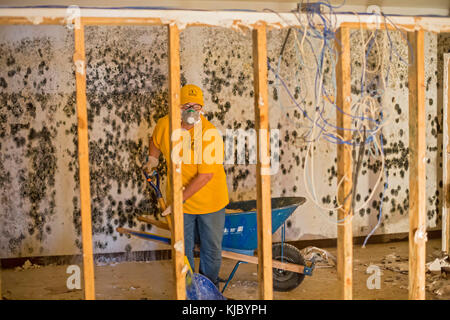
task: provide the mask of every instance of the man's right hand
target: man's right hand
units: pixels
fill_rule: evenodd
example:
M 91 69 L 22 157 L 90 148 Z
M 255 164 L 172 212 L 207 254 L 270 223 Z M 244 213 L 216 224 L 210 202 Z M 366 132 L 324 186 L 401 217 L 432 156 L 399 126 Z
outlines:
M 150 173 L 158 166 L 159 160 L 156 158 L 152 156 L 149 156 L 149 158 L 146 164 L 144 164 L 144 167 L 143 167 L 146 172 Z

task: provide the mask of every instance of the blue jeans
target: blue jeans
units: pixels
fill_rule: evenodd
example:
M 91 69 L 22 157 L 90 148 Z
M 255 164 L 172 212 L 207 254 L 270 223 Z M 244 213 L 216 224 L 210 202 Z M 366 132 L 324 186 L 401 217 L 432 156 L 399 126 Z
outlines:
M 224 208 L 216 212 L 205 214 L 190 214 L 184 213 L 184 226 L 185 248 L 185 253 L 193 270 L 195 271 L 193 246 L 198 242 L 200 245 L 200 260 L 199 273 L 207 277 L 217 286 L 219 285 L 218 277 L 222 259 L 221 260 L 222 243 L 225 219 L 225 208 Z

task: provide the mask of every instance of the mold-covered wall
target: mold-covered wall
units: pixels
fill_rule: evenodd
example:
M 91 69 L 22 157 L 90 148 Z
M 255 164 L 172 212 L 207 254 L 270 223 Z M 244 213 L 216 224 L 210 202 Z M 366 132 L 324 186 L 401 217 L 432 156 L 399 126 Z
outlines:
M 75 254 L 81 251 L 81 231 L 77 149 L 77 132 L 72 30 L 59 26 L 1 26 L 0 34 L 0 257 Z M 165 233 L 135 220 L 139 214 L 157 211 L 153 194 L 147 187 L 137 165 L 137 160 L 143 160 L 148 151 L 148 139 L 157 120 L 167 113 L 168 86 L 167 63 L 167 29 L 162 27 L 134 27 L 88 26 L 86 30 L 87 87 L 92 214 L 94 249 L 95 253 L 162 249 L 158 244 L 117 234 L 115 228 L 122 227 Z M 181 84 L 194 83 L 204 88 L 206 117 L 224 133 L 226 129 L 254 129 L 254 103 L 251 34 L 220 28 L 190 27 L 181 32 Z M 399 61 L 399 56 L 407 58 L 407 46 L 398 34 L 391 33 L 398 53 L 394 58 L 391 81 L 381 98 L 391 124 L 383 127 L 389 182 L 383 203 L 383 222 L 377 233 L 398 233 L 408 231 L 408 110 L 407 67 Z M 269 72 L 270 126 L 280 130 L 281 158 L 280 170 L 272 178 L 272 196 L 306 196 L 304 173 L 307 144 L 303 138 L 306 129 L 304 118 L 275 77 L 273 72 Z M 439 206 L 442 201 L 442 103 L 437 85 L 439 60 L 438 52 L 448 50 L 449 44 L 445 37 L 426 33 L 427 159 L 428 224 L 430 228 L 440 228 Z M 319 207 L 309 200 L 287 221 L 287 240 L 336 237 L 335 213 Z M 305 55 L 310 61 L 299 61 L 292 35 L 287 41 L 279 71 L 297 100 L 305 108 L 311 108 L 313 96 L 307 84 L 314 81 L 314 74 L 307 67 L 314 63 L 312 55 Z M 373 190 L 374 196 L 366 209 L 357 211 L 353 220 L 355 235 L 366 235 L 376 223 L 383 183 L 374 191 L 374 186 L 381 169 L 380 162 L 367 160 L 362 167 L 355 203 L 359 207 Z M 332 207 L 336 188 L 336 145 L 320 141 L 314 145 L 314 175 L 316 199 L 322 207 Z M 256 197 L 255 165 L 225 165 L 231 200 L 252 199 Z M 268 34 L 268 55 L 272 69 L 277 67 L 280 52 L 287 30 L 271 30 Z M 352 70 L 353 98 L 357 97 L 359 75 L 357 41 L 352 39 Z M 335 122 L 335 110 L 328 108 L 326 115 L 330 122 Z M 326 87 L 332 87 L 331 73 L 327 72 L 325 78 Z M 164 162 L 159 169 L 165 174 Z

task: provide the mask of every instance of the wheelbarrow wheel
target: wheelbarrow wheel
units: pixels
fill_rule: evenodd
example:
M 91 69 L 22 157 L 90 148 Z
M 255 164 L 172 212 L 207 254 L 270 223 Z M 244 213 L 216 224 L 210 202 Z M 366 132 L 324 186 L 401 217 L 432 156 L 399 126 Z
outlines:
M 275 291 L 283 292 L 290 291 L 300 285 L 303 280 L 305 276 L 304 274 L 273 268 L 273 286 Z M 273 259 L 275 260 L 306 266 L 305 261 L 299 250 L 295 246 L 285 243 L 284 242 L 282 251 L 282 243 L 275 243 L 272 247 L 272 251 Z

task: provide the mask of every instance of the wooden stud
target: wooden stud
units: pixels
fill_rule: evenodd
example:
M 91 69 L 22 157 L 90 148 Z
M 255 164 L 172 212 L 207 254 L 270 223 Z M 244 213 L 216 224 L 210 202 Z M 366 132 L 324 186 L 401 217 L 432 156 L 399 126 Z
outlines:
M 445 70 L 446 74 L 445 80 L 446 78 L 447 90 L 446 99 L 447 111 L 450 106 L 450 52 L 445 55 L 446 66 Z M 446 248 L 445 252 L 450 253 L 450 215 L 448 210 L 443 223 L 445 225 L 444 230 L 443 240 L 446 244 Z M 450 181 L 446 184 L 446 188 L 449 195 L 445 198 L 445 204 L 448 208 L 450 205 L 450 201 L 446 201 L 450 198 Z M 450 123 L 450 117 L 448 114 L 447 119 L 447 127 Z M 445 151 L 450 155 L 450 147 Z M 448 168 L 449 172 L 447 173 L 450 178 L 450 168 Z
M 153 218 L 154 217 L 150 215 L 146 215 L 144 216 L 138 216 L 137 219 L 139 221 L 148 223 L 162 229 L 168 230 L 170 231 L 171 229 L 168 224 L 160 220 L 157 220 Z
M 426 225 L 426 122 L 425 108 L 424 63 L 424 30 L 419 30 L 414 32 L 408 33 L 408 38 L 413 51 L 409 54 L 409 139 L 409 150 L 410 154 L 409 163 L 410 176 L 409 189 L 409 299 L 420 300 L 425 299 L 425 279 Z
M 23 17 L 24 16 L 12 17 L 8 17 L 2 16 L 4 17 L 0 17 L 0 25 L 33 25 L 37 24 L 34 22 L 39 21 L 39 25 L 63 25 L 67 24 L 67 20 L 64 18 L 55 18 L 43 17 L 41 21 L 37 20 L 33 20 L 33 18 Z
M 83 260 L 85 291 L 85 300 L 95 300 L 95 295 L 93 254 L 92 237 L 92 224 L 91 211 L 90 188 L 89 165 L 88 125 L 86 99 L 86 66 L 84 41 L 84 26 L 82 25 L 78 28 L 74 27 L 75 47 L 75 52 L 73 57 L 76 73 L 76 92 L 77 106 L 78 128 L 78 154 L 79 166 L 80 188 L 82 242 L 83 252 Z
M 222 250 L 222 257 L 224 258 L 228 258 L 234 260 L 241 261 L 254 264 L 258 264 L 258 257 L 246 255 L 247 254 L 241 254 L 229 251 Z M 297 264 L 284 262 L 281 262 L 277 260 L 272 260 L 273 266 L 273 268 L 281 269 L 284 270 L 303 274 L 304 272 L 305 266 Z
M 449 112 L 450 104 L 450 53 L 444 54 L 444 72 L 443 79 L 444 87 L 443 95 L 444 97 L 443 102 L 444 122 L 443 120 L 444 128 L 443 151 L 443 179 L 444 183 L 443 194 L 444 202 L 442 212 L 442 251 L 450 254 L 450 216 L 449 212 L 450 204 L 450 167 L 449 163 L 450 147 L 449 131 L 450 125 L 450 116 Z
M 174 266 L 175 290 L 175 298 L 178 300 L 186 300 L 185 273 L 182 272 L 184 265 L 184 227 L 182 197 L 183 190 L 181 172 L 181 162 L 177 162 L 170 160 L 170 170 L 169 182 L 172 187 L 173 196 L 172 197 L 172 214 L 173 218 L 172 235 L 172 258 Z M 174 24 L 168 26 L 169 38 L 169 120 L 171 136 L 173 132 L 181 129 L 180 89 L 180 62 L 179 39 L 179 28 Z M 174 145 L 179 141 L 170 141 L 170 150 L 173 150 Z
M 339 222 L 337 230 L 337 265 L 338 277 L 341 283 L 341 298 L 347 300 L 352 300 L 352 287 L 353 243 L 352 220 L 353 214 L 351 206 L 351 197 L 349 196 L 352 190 L 352 173 L 351 150 L 344 144 L 339 144 L 337 148 L 337 182 L 345 178 L 338 191 L 339 203 L 344 205 L 339 211 L 337 218 Z M 337 67 L 337 105 L 342 109 L 344 113 L 351 114 L 351 76 L 350 53 L 350 36 L 349 29 L 340 27 L 337 33 L 340 46 L 338 46 L 339 57 Z M 342 112 L 336 111 L 337 128 L 351 128 L 351 117 L 345 116 Z M 351 131 L 345 130 L 338 130 L 338 134 L 343 140 L 348 141 L 352 140 Z
M 257 149 L 258 159 L 256 168 L 257 192 L 257 227 L 258 249 L 258 266 L 259 295 L 261 300 L 269 300 L 273 299 L 272 249 L 271 196 L 270 163 L 263 163 L 263 155 L 268 155 L 269 147 L 269 124 L 268 101 L 267 70 L 267 55 L 266 32 L 266 26 L 262 24 L 255 27 L 253 31 L 254 90 L 255 94 L 255 127 L 258 134 Z

